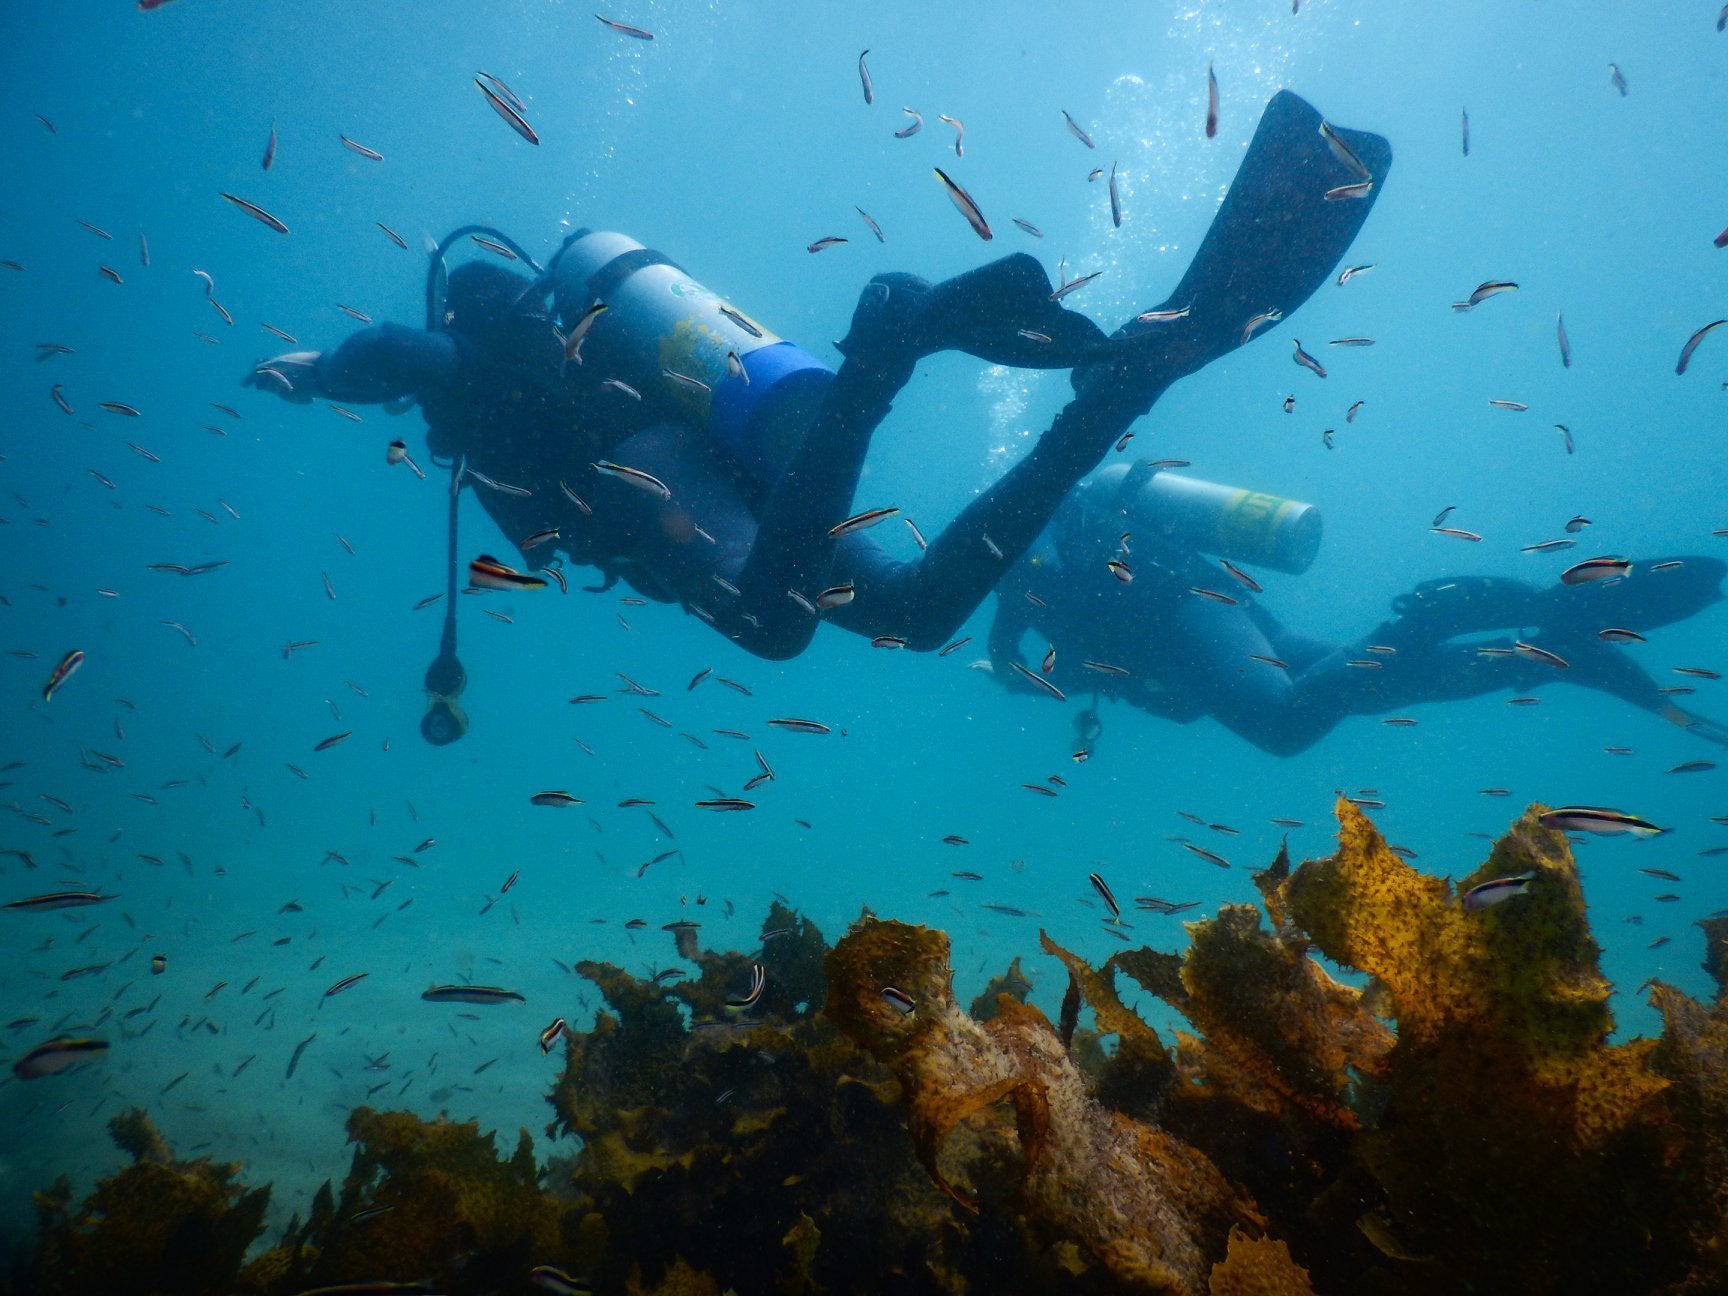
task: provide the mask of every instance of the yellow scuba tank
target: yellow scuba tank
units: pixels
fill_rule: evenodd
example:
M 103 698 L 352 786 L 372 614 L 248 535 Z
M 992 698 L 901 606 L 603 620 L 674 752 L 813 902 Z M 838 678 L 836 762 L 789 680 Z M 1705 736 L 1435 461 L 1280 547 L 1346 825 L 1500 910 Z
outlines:
M 1094 480 L 1110 494 L 1110 479 L 1117 479 L 1114 497 L 1130 530 L 1153 533 L 1199 552 L 1297 575 L 1307 570 L 1317 555 L 1323 532 L 1321 512 L 1311 504 L 1177 474 L 1142 462 L 1132 467 L 1118 465 L 1102 470 Z
M 833 380 L 833 372 L 795 344 L 785 341 L 692 278 L 667 257 L 618 232 L 580 230 L 568 238 L 550 267 L 555 309 L 567 330 L 597 301 L 607 305 L 581 347 L 582 365 L 605 378 L 621 380 L 639 393 L 650 413 L 702 428 L 746 470 L 770 482 L 784 465 L 785 447 L 767 445 L 763 432 L 790 404 L 807 410 Z

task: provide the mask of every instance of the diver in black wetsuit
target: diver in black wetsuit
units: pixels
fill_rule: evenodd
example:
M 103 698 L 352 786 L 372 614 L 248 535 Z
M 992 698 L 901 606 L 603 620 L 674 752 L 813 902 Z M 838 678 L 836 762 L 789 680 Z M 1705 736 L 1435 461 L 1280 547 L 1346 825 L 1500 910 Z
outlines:
M 1728 564 L 1711 557 L 1686 557 L 1678 565 L 1612 582 L 1542 588 L 1504 577 L 1466 577 L 1429 581 L 1394 601 L 1395 616 L 1352 644 L 1336 644 L 1297 634 L 1278 621 L 1240 580 L 1197 549 L 1194 541 L 1246 545 L 1269 565 L 1300 572 L 1320 542 L 1318 519 L 1306 506 L 1167 476 L 1144 464 L 1107 467 L 1078 488 L 1058 511 L 1046 535 L 999 584 L 987 666 L 1011 692 L 1045 692 L 1012 667 L 1020 661 L 1064 692 L 1109 696 L 1181 724 L 1208 716 L 1269 754 L 1287 756 L 1306 750 L 1349 715 L 1384 715 L 1410 706 L 1565 682 L 1610 693 L 1718 744 L 1728 745 L 1728 729 L 1680 707 L 1622 648 L 1597 636 L 1606 627 L 1647 630 L 1688 618 L 1719 600 Z M 1083 747 L 1098 736 L 1096 709 L 1087 709 L 1075 724 Z M 1218 524 L 1195 505 L 1204 491 L 1217 496 Z M 1031 658 L 1020 655 L 1027 632 L 1035 633 Z M 1055 655 L 1049 673 L 1039 669 L 1047 650 Z
M 824 588 L 849 586 L 853 596 L 824 617 L 865 636 L 895 635 L 917 650 L 945 641 L 1035 539 L 1064 496 L 1171 384 L 1248 341 L 1247 322 L 1289 315 L 1330 276 L 1371 208 L 1379 186 L 1354 200 L 1327 201 L 1327 193 L 1359 178 L 1322 132 L 1319 113 L 1287 91 L 1270 102 L 1240 169 L 1191 266 L 1155 321 L 1137 317 L 1108 339 L 1089 320 L 1058 305 L 1039 263 L 1019 254 L 934 286 L 908 275 L 879 275 L 861 294 L 836 375 L 764 330 L 657 254 L 618 236 L 584 231 L 568 240 L 548 272 L 533 282 L 500 267 L 460 266 L 424 332 L 386 324 L 354 336 L 331 353 L 297 352 L 259 364 L 246 382 L 294 400 L 387 401 L 414 395 L 426 413 L 432 450 L 469 468 L 488 511 L 512 541 L 556 529 L 559 537 L 528 560 L 557 549 L 656 599 L 679 602 L 756 655 L 786 659 L 806 647 L 818 623 L 808 606 Z M 916 562 L 896 562 L 865 533 L 830 534 L 850 513 L 869 440 L 919 359 L 942 349 L 960 349 L 998 364 L 1071 369 L 1076 396 L 1022 461 L 964 510 Z M 1378 182 L 1392 160 L 1384 138 L 1339 128 L 1338 137 Z M 646 473 L 666 490 L 610 471 L 610 464 Z

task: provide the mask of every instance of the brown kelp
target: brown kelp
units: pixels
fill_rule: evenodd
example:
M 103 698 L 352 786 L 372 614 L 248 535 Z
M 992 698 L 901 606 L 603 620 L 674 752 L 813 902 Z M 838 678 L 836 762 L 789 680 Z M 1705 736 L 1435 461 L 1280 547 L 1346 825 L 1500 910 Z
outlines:
M 108 1122 L 115 1144 L 132 1157 L 132 1163 L 102 1181 L 87 1199 L 74 1208 L 71 1189 L 64 1179 L 35 1198 L 41 1225 L 41 1247 L 35 1263 L 35 1290 L 66 1296 L 104 1291 L 171 1292 L 188 1296 L 225 1296 L 239 1271 L 249 1248 L 263 1230 L 270 1188 L 247 1189 L 237 1181 L 238 1166 L 177 1159 L 143 1110 L 134 1108 Z
M 590 1029 L 567 1035 L 565 1069 L 551 1091 L 553 1155 L 543 1170 L 525 1131 L 508 1157 L 475 1125 L 358 1108 L 348 1121 L 354 1161 L 338 1195 L 328 1184 L 277 1244 L 249 1261 L 269 1190 L 241 1188 L 232 1167 L 176 1161 L 140 1111 L 113 1122 L 133 1161 L 74 1210 L 66 1185 L 37 1197 L 44 1227 L 34 1286 L 49 1293 L 114 1288 L 275 1296 L 383 1275 L 423 1278 L 456 1295 L 523 1288 L 534 1265 L 553 1265 L 605 1292 L 678 1294 L 874 1292 L 1344 1296 L 1605 1292 L 1692 1296 L 1728 1289 L 1728 919 L 1702 922 L 1716 995 L 1707 1005 L 1662 982 L 1648 988 L 1665 1026 L 1659 1039 L 1611 1043 L 1613 1023 L 1570 844 L 1531 808 L 1457 886 L 1420 873 L 1390 850 L 1357 807 L 1340 801 L 1338 850 L 1295 867 L 1284 854 L 1256 879 L 1262 899 L 1189 924 L 1183 952 L 1124 949 L 1097 967 L 1043 936 L 1069 990 L 1056 1025 L 1029 1001 L 1038 980 L 1016 961 L 965 1009 L 955 1000 L 945 934 L 865 914 L 832 949 L 811 922 L 776 904 L 758 954 L 706 951 L 693 923 L 671 925 L 687 976 L 641 978 L 602 962 L 577 966 L 607 1000 Z M 1161 998 L 1186 1022 L 1168 1043 L 1130 1004 L 1129 990 Z M 1526 874 L 1529 884 L 1504 904 L 1468 907 L 1460 898 L 1482 881 Z M 1360 989 L 1327 971 L 1321 957 L 1367 978 Z
M 826 943 L 815 925 L 775 904 L 760 957 L 767 988 L 748 1012 L 727 1009 L 751 980 L 751 959 L 690 949 L 700 975 L 669 985 L 637 979 L 608 964 L 581 964 L 578 970 L 600 988 L 612 1010 L 569 1040 L 565 1073 L 550 1096 L 557 1114 L 550 1133 L 577 1133 L 582 1140 L 565 1185 L 582 1271 L 606 1289 L 653 1291 L 683 1264 L 739 1291 L 894 1290 L 913 1293 L 958 1292 L 975 1283 L 1011 1287 L 1026 1260 L 1022 1229 L 1011 1217 L 983 1233 L 953 1226 L 952 1209 L 907 1150 L 902 1109 L 891 1077 L 844 1036 L 824 1012 Z

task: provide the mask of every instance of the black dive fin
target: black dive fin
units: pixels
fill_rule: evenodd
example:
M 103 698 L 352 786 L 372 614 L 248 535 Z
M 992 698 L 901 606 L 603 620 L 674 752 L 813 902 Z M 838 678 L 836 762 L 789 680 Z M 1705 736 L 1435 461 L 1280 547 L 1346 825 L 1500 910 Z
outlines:
M 1467 634 L 1515 629 L 1541 623 L 1547 591 L 1519 579 L 1487 576 L 1430 579 L 1420 583 L 1411 591 L 1397 596 L 1392 602 L 1397 618 L 1373 632 L 1380 640 L 1397 646 L 1401 641 L 1436 642 Z
M 1635 562 L 1632 574 L 1626 579 L 1572 586 L 1558 585 L 1545 593 L 1546 605 L 1540 617 L 1545 630 L 1594 632 L 1606 627 L 1623 627 L 1640 633 L 1690 618 L 1723 598 L 1720 586 L 1728 571 L 1728 563 L 1711 556 L 1692 555 L 1681 558 Z M 1654 571 L 1666 561 L 1678 565 Z
M 913 359 L 945 350 L 959 350 L 994 363 L 1026 368 L 1066 368 L 1109 353 L 1109 342 L 1095 322 L 1056 303 L 1046 271 L 1034 257 L 1019 252 L 935 284 L 904 273 L 878 275 L 864 291 L 847 337 L 836 346 L 846 356 Z
M 1658 709 L 1661 717 L 1694 735 L 1723 747 L 1728 747 L 1728 727 L 1671 703 L 1666 703 Z
M 1244 327 L 1257 316 L 1276 311 L 1286 319 L 1332 276 L 1372 209 L 1393 156 L 1387 139 L 1369 132 L 1328 126 L 1368 172 L 1365 178 L 1326 140 L 1319 111 L 1286 89 L 1271 99 L 1227 194 L 1185 276 L 1166 300 L 1149 313 L 1192 308 L 1182 320 L 1142 323 L 1136 316 L 1111 337 L 1123 346 L 1117 364 L 1147 369 L 1138 382 L 1155 392 L 1244 344 Z M 1102 375 L 1080 372 L 1074 376 L 1078 388 Z M 1366 179 L 1373 183 L 1361 196 L 1346 196 Z M 1131 368 L 1122 379 L 1134 382 Z
M 1095 322 L 1052 301 L 1053 288 L 1042 265 L 1029 254 L 1016 253 L 932 286 L 920 320 L 923 344 L 928 351 L 957 349 L 993 363 L 1028 368 L 1067 368 L 1097 355 L 1107 339 Z

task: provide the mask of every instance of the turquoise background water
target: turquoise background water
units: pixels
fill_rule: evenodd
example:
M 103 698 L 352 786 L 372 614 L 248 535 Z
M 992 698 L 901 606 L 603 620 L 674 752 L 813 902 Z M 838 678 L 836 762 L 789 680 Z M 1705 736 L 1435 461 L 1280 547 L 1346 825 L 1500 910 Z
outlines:
M 833 630 L 793 663 L 756 662 L 676 610 L 553 591 L 462 603 L 470 736 L 434 751 L 416 733 L 441 610 L 409 611 L 443 586 L 443 488 L 384 465 L 388 440 L 423 441 L 419 417 L 295 408 L 237 385 L 253 361 L 282 349 L 263 322 L 327 348 L 356 326 L 336 305 L 418 324 L 427 239 L 470 220 L 495 224 L 543 256 L 576 226 L 623 229 L 830 363 L 861 283 L 889 268 L 941 278 L 1016 249 L 1102 278 L 1068 302 L 1108 327 L 1165 297 L 1197 244 L 1271 93 L 1290 86 L 1339 123 L 1388 135 L 1397 161 L 1351 260 L 1379 267 L 1341 289 L 1328 284 L 1286 328 L 1179 385 L 1140 426 L 1134 453 L 1192 459 L 1197 475 L 1315 502 L 1328 523 L 1322 557 L 1305 577 L 1266 576 L 1266 604 L 1300 630 L 1360 635 L 1417 579 L 1484 572 L 1548 581 L 1580 555 L 1721 553 L 1726 342 L 1708 339 L 1684 379 L 1672 367 L 1686 336 L 1723 312 L 1723 61 L 1711 4 L 1378 6 L 1341 0 L 973 6 L 638 2 L 608 15 L 655 31 L 652 44 L 616 35 L 575 4 L 280 4 L 179 0 L 155 12 L 85 1 L 7 10 L 0 149 L 10 181 L 0 212 L 0 326 L 1 762 L 12 760 L 0 844 L 39 860 L 0 859 L 7 898 L 75 883 L 121 894 L 100 910 L 3 915 L 5 960 L 5 1054 L 162 998 L 118 1027 L 105 1063 L 0 1092 L 0 1213 L 24 1228 L 29 1191 L 65 1171 L 82 1184 L 117 1161 L 104 1122 L 125 1105 L 147 1105 L 177 1146 L 241 1158 L 285 1214 L 345 1164 L 339 1122 L 367 1094 L 499 1128 L 542 1127 L 555 1068 L 534 1039 L 555 1015 L 583 1027 L 596 997 L 559 965 L 608 958 L 639 972 L 676 962 L 661 923 L 696 916 L 709 945 L 750 949 L 775 891 L 837 936 L 861 909 L 947 928 L 963 995 L 1021 953 L 1051 1011 L 1065 981 L 1037 950 L 1038 926 L 1096 962 L 1114 952 L 1085 879 L 1097 869 L 1120 895 L 1244 903 L 1293 815 L 1295 855 L 1327 852 L 1334 790 L 1375 789 L 1378 825 L 1435 873 L 1466 874 L 1527 802 L 1614 804 L 1675 829 L 1655 842 L 1595 841 L 1581 855 L 1623 1031 L 1654 1027 L 1634 988 L 1651 976 L 1703 993 L 1695 919 L 1728 903 L 1721 862 L 1697 854 L 1728 841 L 1723 773 L 1665 774 L 1714 749 L 1610 697 L 1551 687 L 1533 709 L 1492 698 L 1415 710 L 1412 730 L 1352 720 L 1299 758 L 1269 758 L 1206 721 L 1182 728 L 1110 706 L 1094 760 L 1072 765 L 1071 707 L 1003 695 L 968 665 L 981 641 L 946 658 L 885 652 Z M 1027 447 L 1067 396 L 1066 378 L 928 360 L 876 440 L 859 506 L 896 504 L 930 534 Z M 1632 650 L 1667 683 L 1673 665 L 1727 668 L 1719 607 Z M 751 815 L 708 816 L 690 803 L 755 773 L 750 747 L 708 731 L 745 729 L 779 772 Z M 529 1004 L 461 1015 L 417 998 L 428 983 L 468 978 L 522 989 Z M 544 143 L 517 139 L 470 84 L 482 68 L 514 87 Z M 1325 383 L 1289 363 L 1289 337 L 1375 336 L 1373 349 L 1325 351 Z M 939 165 L 971 189 L 998 232 L 984 247 L 931 179 Z M 619 671 L 662 691 L 660 729 L 627 696 L 576 709 L 566 698 L 617 689 Z M 1194 837 L 1234 862 L 1226 873 L 1181 850 L 1182 810 L 1241 830 Z M 1570 555 L 1521 555 L 1580 511 L 1597 524 Z M 50 704 L 38 696 L 52 662 L 76 646 L 89 661 Z M 1119 230 L 1089 169 L 1118 162 L 1126 215 Z M 465 558 L 500 539 L 470 497 L 462 515 Z M 1132 913 L 1135 939 L 1178 949 L 1177 920 Z M 222 202 L 224 190 L 260 203 L 291 225 L 285 239 Z M 1500 277 L 1522 287 L 1464 316 L 1447 304 Z M 1202 134 L 1209 61 L 1223 91 L 1219 137 Z M 1428 523 L 1447 504 L 1480 545 L 1433 536 Z M 527 803 L 543 787 L 567 787 L 587 804 L 559 811 Z M 765 729 L 786 714 L 834 725 L 823 738 Z M 1697 709 L 1728 716 L 1727 685 L 1700 683 Z M 1560 367 L 1553 318 L 1564 309 L 1576 363 Z M 710 665 L 755 696 L 685 681 Z M 617 800 L 650 797 L 677 839 Z M 864 105 L 855 60 L 868 46 L 877 102 Z M 207 270 L 235 324 L 220 320 L 193 269 Z M 1070 783 L 1056 800 L 1021 790 L 1055 772 Z M 898 141 L 902 104 L 924 113 L 923 132 Z M 80 766 L 88 748 L 125 760 L 109 774 Z M 145 567 L 227 561 L 193 579 Z M 326 986 L 357 971 L 370 978 L 320 1006 Z M 1064 129 L 1065 108 L 1097 139 L 1089 152 Z M 293 1080 L 283 1078 L 291 1049 L 316 1031 Z M 269 173 L 258 162 L 273 122 L 281 142 Z M 812 257 L 805 245 L 830 233 L 852 241 Z M 967 124 L 960 160 L 941 112 Z M 76 350 L 38 363 L 38 342 Z

